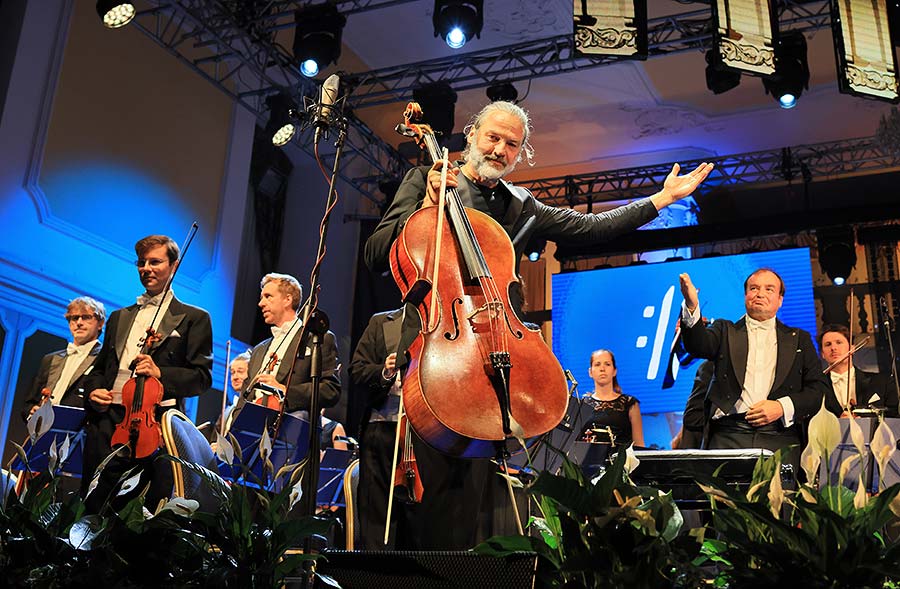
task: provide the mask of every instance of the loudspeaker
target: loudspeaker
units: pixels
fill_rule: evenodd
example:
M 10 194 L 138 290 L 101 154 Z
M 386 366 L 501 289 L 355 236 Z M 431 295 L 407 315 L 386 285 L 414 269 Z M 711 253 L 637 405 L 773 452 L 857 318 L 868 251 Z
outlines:
M 503 558 L 480 555 L 464 551 L 350 551 L 327 550 L 324 554 L 326 560 L 319 562 L 318 571 L 335 579 L 343 589 L 370 589 L 374 587 L 386 589 L 494 589 L 500 587 L 507 589 L 534 588 L 537 554 L 522 552 Z

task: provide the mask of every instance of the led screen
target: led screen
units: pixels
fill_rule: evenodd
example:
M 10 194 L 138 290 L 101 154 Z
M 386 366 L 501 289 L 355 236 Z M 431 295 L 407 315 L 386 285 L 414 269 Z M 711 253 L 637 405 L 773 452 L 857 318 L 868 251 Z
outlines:
M 564 368 L 571 370 L 579 384 L 581 394 L 588 394 L 594 388 L 588 373 L 590 352 L 599 348 L 611 349 L 616 357 L 619 383 L 625 393 L 638 397 L 643 413 L 682 411 L 691 387 L 698 360 L 681 367 L 676 358 L 670 363 L 671 350 L 682 300 L 679 284 L 679 274 L 687 271 L 698 288 L 702 314 L 709 319 L 722 318 L 737 320 L 744 314 L 743 281 L 753 271 L 761 267 L 772 268 L 782 276 L 786 287 L 784 303 L 778 314 L 779 319 L 788 325 L 806 330 L 815 338 L 816 330 L 809 249 L 791 249 L 560 274 L 553 276 L 552 293 L 553 349 Z M 663 388 L 666 369 L 670 364 L 675 378 L 671 388 Z

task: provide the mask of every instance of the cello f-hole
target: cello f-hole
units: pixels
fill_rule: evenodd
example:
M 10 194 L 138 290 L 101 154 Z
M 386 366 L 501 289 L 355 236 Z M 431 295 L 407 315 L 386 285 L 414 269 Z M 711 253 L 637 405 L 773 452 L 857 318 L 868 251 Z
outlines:
M 454 331 L 453 333 L 449 332 L 445 332 L 444 336 L 447 340 L 452 341 L 456 340 L 460 336 L 459 318 L 459 314 L 457 310 L 457 305 L 462 305 L 463 301 L 462 298 L 456 297 L 451 304 L 451 315 L 453 323 Z

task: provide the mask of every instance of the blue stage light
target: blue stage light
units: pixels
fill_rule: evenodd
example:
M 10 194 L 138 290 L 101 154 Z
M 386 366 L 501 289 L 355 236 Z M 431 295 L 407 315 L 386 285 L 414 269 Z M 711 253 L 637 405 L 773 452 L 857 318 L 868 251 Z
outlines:
M 459 27 L 455 27 L 446 35 L 446 42 L 448 46 L 454 49 L 458 49 L 464 46 L 467 40 L 465 33 Z
M 317 75 L 319 71 L 319 67 L 317 62 L 312 59 L 307 59 L 301 63 L 300 70 L 303 75 L 307 77 L 313 77 Z

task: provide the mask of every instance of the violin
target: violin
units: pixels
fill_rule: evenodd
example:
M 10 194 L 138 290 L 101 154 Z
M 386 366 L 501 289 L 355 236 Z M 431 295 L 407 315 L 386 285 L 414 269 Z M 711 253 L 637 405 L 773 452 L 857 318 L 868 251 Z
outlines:
M 130 458 L 140 459 L 151 455 L 160 447 L 162 438 L 160 425 L 156 417 L 156 411 L 164 396 L 164 388 L 160 380 L 154 377 L 132 373 L 132 377 L 126 381 L 122 388 L 122 404 L 125 409 L 124 419 L 116 425 L 111 442 L 112 446 L 128 445 L 130 452 Z M 153 327 L 159 317 L 163 305 L 158 305 L 147 329 L 140 354 L 148 354 L 154 345 L 163 339 Z M 171 288 L 171 283 L 198 229 L 198 224 L 194 222 L 181 249 L 181 254 L 167 280 L 162 292 L 163 302 Z
M 401 452 L 394 470 L 393 488 L 401 487 L 406 493 L 405 499 L 406 503 L 421 503 L 424 490 L 412 444 L 412 432 L 405 414 L 398 415 L 398 428 L 403 439 Z
M 411 214 L 388 254 L 391 270 L 405 302 L 415 305 L 423 327 L 409 349 L 410 359 L 404 383 L 404 406 L 411 426 L 426 443 L 448 455 L 464 457 L 493 457 L 510 438 L 531 439 L 552 430 L 564 417 L 568 401 L 566 381 L 561 366 L 544 341 L 539 330 L 527 327 L 513 310 L 509 294 L 518 281 L 514 248 L 508 234 L 493 218 L 477 210 L 465 208 L 457 190 L 452 187 L 440 196 L 442 205 L 424 207 Z M 410 102 L 398 131 L 417 140 L 428 152 L 432 160 L 442 159 L 431 127 L 414 122 L 421 118 L 421 107 Z
M 126 409 L 125 418 L 116 427 L 112 437 L 112 446 L 129 445 L 131 458 L 144 458 L 154 453 L 160 446 L 162 436 L 160 425 L 156 418 L 156 409 L 163 398 L 164 388 L 161 382 L 155 377 L 143 375 L 136 375 L 128 379 L 122 387 L 122 403 Z M 145 354 L 160 340 L 159 334 L 149 327 L 140 353 Z
M 283 409 L 284 393 L 278 388 L 261 383 L 255 382 L 247 390 L 256 391 L 262 393 L 252 401 L 255 404 L 260 405 L 279 412 Z M 268 362 L 260 374 L 272 374 L 274 371 L 279 359 L 277 353 L 273 352 L 270 357 Z M 255 378 L 258 379 L 259 375 Z

